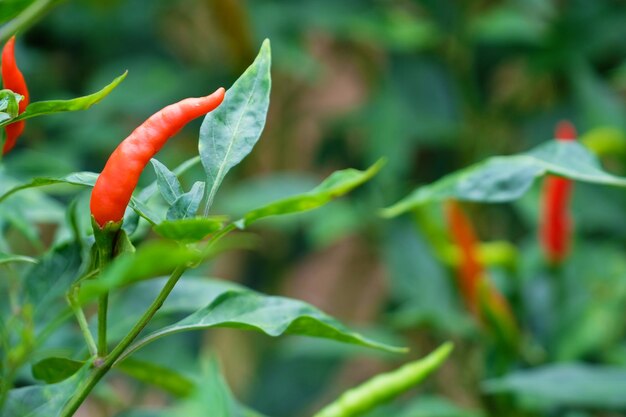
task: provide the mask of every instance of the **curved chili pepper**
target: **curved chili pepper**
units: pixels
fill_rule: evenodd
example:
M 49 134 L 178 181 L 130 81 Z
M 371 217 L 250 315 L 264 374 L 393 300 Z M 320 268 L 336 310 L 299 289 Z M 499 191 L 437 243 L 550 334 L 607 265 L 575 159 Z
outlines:
M 211 111 L 221 104 L 224 98 L 225 90 L 222 87 L 209 96 L 197 98 L 188 98 L 164 108 L 153 115 L 137 128 L 117 147 L 108 160 L 93 189 L 90 204 L 91 212 L 96 222 L 102 227 L 109 222 L 118 222 L 122 220 L 126 208 L 143 170 L 149 161 L 162 147 L 167 141 L 190 121 Z
M 14 49 L 15 37 L 13 35 L 5 45 L 2 52 L 1 71 L 3 85 L 5 89 L 8 89 L 24 97 L 19 103 L 19 113 L 23 112 L 29 104 L 29 95 L 26 83 L 23 76 L 16 63 L 14 55 Z M 24 129 L 25 125 L 25 121 L 19 121 L 14 123 L 10 124 L 5 127 L 6 135 L 6 139 L 3 150 L 3 155 L 11 150 Z
M 544 182 L 542 215 L 541 219 L 540 238 L 546 256 L 549 261 L 554 264 L 560 264 L 568 254 L 571 235 L 571 220 L 568 208 L 573 182 L 565 178 L 553 176 L 548 176 Z M 556 140 L 565 141 L 576 140 L 576 132 L 575 128 L 571 123 L 564 121 L 558 124 L 556 129 L 555 136 Z

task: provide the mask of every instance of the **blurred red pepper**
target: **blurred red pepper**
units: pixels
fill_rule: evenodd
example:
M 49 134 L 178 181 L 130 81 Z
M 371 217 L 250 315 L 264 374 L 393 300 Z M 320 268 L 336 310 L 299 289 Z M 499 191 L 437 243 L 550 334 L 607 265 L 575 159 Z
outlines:
M 19 103 L 19 113 L 23 112 L 29 104 L 29 95 L 25 80 L 15 61 L 14 52 L 15 37 L 13 35 L 5 45 L 2 52 L 1 71 L 3 87 L 23 96 L 24 97 Z M 6 139 L 3 150 L 3 155 L 11 150 L 24 129 L 25 125 L 25 121 L 19 121 L 14 123 L 10 124 L 5 127 L 6 135 Z
M 550 263 L 559 265 L 567 255 L 569 251 L 569 246 L 571 238 L 571 220 L 568 208 L 573 182 L 565 178 L 553 176 L 548 176 L 544 182 L 542 210 L 540 229 L 540 238 L 546 257 Z M 571 141 L 576 139 L 576 131 L 574 126 L 570 122 L 562 121 L 557 125 L 555 135 L 556 140 L 565 141 Z

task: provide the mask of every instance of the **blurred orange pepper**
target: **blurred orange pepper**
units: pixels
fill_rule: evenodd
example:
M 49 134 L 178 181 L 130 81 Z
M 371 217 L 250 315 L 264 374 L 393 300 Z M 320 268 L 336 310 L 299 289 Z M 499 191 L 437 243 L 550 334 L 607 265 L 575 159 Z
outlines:
M 573 182 L 565 178 L 553 176 L 548 176 L 544 182 L 541 220 L 540 229 L 540 239 L 545 254 L 548 261 L 554 264 L 560 264 L 567 255 L 569 251 L 569 246 L 571 238 L 571 220 L 568 208 Z M 562 121 L 557 125 L 555 135 L 556 140 L 565 141 L 571 141 L 576 139 L 576 131 L 574 126 L 570 122 Z
M 468 308 L 481 323 L 489 325 L 490 329 L 497 333 L 498 337 L 510 344 L 514 344 L 518 334 L 516 322 L 508 302 L 493 285 L 488 278 L 486 271 L 479 257 L 479 241 L 470 220 L 456 201 L 450 200 L 445 203 L 446 216 L 451 238 L 460 251 L 459 262 L 457 266 L 457 282 L 463 299 Z

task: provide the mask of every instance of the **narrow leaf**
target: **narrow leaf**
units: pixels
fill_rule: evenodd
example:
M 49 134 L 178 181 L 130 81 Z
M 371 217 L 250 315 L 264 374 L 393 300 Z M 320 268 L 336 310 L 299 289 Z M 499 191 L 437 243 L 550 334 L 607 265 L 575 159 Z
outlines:
M 166 166 L 156 159 L 150 159 L 156 173 L 158 189 L 165 200 L 171 206 L 183 193 L 183 191 L 179 181 L 175 174 L 169 170 Z
M 204 195 L 205 183 L 199 181 L 194 183 L 190 191 L 178 197 L 169 209 L 166 216 L 167 220 L 185 219 L 195 216 Z
M 223 103 L 215 110 L 206 116 L 200 130 L 199 150 L 202 163 L 208 179 L 209 190 L 205 215 L 208 214 L 208 210 L 222 181 L 230 169 L 240 163 L 243 158 L 248 155 L 258 140 L 264 127 L 269 104 L 271 81 L 270 69 L 271 63 L 271 54 L 269 40 L 265 40 L 257 57 L 253 63 L 232 86 L 226 93 Z
M 0 202 L 1 202 L 13 194 L 21 190 L 26 189 L 58 184 L 65 184 L 86 186 L 93 187 L 98 176 L 98 174 L 90 172 L 76 172 L 63 177 L 40 177 L 32 179 L 30 182 L 11 188 L 0 195 Z
M 384 217 L 394 217 L 411 210 L 420 205 L 452 198 L 458 200 L 488 202 L 505 202 L 514 200 L 522 196 L 531 186 L 535 180 L 547 174 L 552 174 L 583 182 L 626 187 L 626 178 L 618 177 L 604 171 L 596 158 L 582 145 L 576 142 L 557 141 L 553 140 L 523 154 L 490 158 L 485 161 L 448 175 L 433 183 L 419 188 L 397 203 L 381 212 Z
M 244 228 L 254 221 L 271 216 L 300 212 L 315 209 L 347 193 L 372 178 L 382 167 L 386 162 L 381 159 L 365 171 L 361 171 L 353 169 L 348 169 L 334 172 L 314 189 L 308 192 L 283 199 L 254 210 L 244 215 L 236 224 L 239 228 Z
M 35 264 L 38 262 L 37 259 L 26 256 L 10 254 L 8 253 L 0 252 L 0 265 L 10 263 L 30 263 Z
M 0 127 L 13 122 L 27 119 L 47 114 L 51 114 L 63 112 L 86 110 L 104 98 L 123 81 L 127 74 L 125 71 L 122 75 L 116 78 L 108 85 L 99 91 L 90 95 L 68 100 L 55 100 L 36 102 L 30 104 L 25 111 L 15 118 L 9 121 L 0 122 Z

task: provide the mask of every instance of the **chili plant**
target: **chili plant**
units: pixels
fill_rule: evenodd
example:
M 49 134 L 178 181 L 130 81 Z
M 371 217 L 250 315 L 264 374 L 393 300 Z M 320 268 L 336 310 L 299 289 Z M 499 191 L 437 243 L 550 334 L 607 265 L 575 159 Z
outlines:
M 190 398 L 168 411 L 190 415 L 185 406 L 203 398 L 193 394 L 195 383 L 172 370 L 133 359 L 134 353 L 161 338 L 186 331 L 225 327 L 256 331 L 271 336 L 294 334 L 328 339 L 390 352 L 401 352 L 405 349 L 378 342 L 358 334 L 309 304 L 292 299 L 264 295 L 235 284 L 207 277 L 193 271 L 225 250 L 250 247 L 254 242 L 244 229 L 263 218 L 311 210 L 332 201 L 371 179 L 384 166 L 381 160 L 365 170 L 347 169 L 335 172 L 310 191 L 275 201 L 235 218 L 212 212 L 212 204 L 227 173 L 247 156 L 261 136 L 269 105 L 271 84 L 269 40 L 264 42 L 255 61 L 227 91 L 221 88 L 206 97 L 184 99 L 155 113 L 136 129 L 114 150 L 101 173 L 78 172 L 59 177 L 40 177 L 21 182 L 4 173 L 0 198 L 5 221 L 29 222 L 18 213 L 33 195 L 50 199 L 36 188 L 51 185 L 73 185 L 73 191 L 92 188 L 88 213 L 80 190 L 68 209 L 65 232 L 40 258 L 16 254 L 7 240 L 3 241 L 0 263 L 7 276 L 2 284 L 4 303 L 0 324 L 0 336 L 2 357 L 0 394 L 1 416 L 72 416 L 112 368 L 161 387 L 177 395 Z M 428 357 L 376 378 L 348 392 L 317 414 L 321 417 L 358 415 L 410 388 L 442 364 L 452 348 L 446 344 Z M 23 129 L 23 120 L 40 115 L 85 109 L 105 97 L 125 78 L 125 73 L 98 93 L 70 101 L 29 102 L 23 82 L 13 91 L 4 90 L 5 116 L 0 125 L 7 128 L 6 146 L 9 151 L 19 133 L 10 133 L 12 125 Z M 199 137 L 199 153 L 172 171 L 153 157 L 188 122 L 204 115 Z M 243 408 L 232 399 L 218 373 L 214 362 L 209 363 L 200 386 L 223 399 L 205 406 L 201 414 L 238 415 Z M 198 164 L 203 166 L 206 178 L 195 182 L 187 191 L 180 177 Z M 150 161 L 156 175 L 156 181 L 135 193 L 140 176 Z M 116 309 L 123 303 L 145 304 L 145 311 L 137 317 L 126 317 Z M 9 41 L 3 69 L 12 66 L 13 38 Z M 153 279 L 161 288 L 153 294 L 140 284 Z M 26 386 L 12 387 L 15 380 Z M 181 321 L 174 318 L 185 313 Z M 217 409 L 225 403 L 227 410 Z

